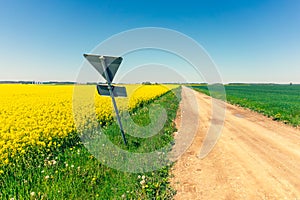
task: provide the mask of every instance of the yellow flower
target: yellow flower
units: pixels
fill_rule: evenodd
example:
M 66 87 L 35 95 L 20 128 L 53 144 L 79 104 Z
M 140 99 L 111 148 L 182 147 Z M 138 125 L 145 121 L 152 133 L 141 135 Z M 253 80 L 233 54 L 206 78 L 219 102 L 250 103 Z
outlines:
M 47 152 L 56 147 L 61 147 L 68 138 L 72 138 L 76 132 L 76 128 L 93 128 L 92 124 L 81 127 L 76 127 L 73 118 L 73 95 L 74 85 L 56 85 L 58 86 L 44 85 L 1 84 L 0 87 L 0 152 L 0 167 L 2 163 L 5 165 L 10 163 L 10 159 L 19 153 L 24 154 L 29 151 L 26 149 L 37 148 L 39 152 Z M 120 110 L 132 109 L 165 93 L 176 86 L 168 85 L 169 86 L 159 85 L 126 85 L 128 98 L 116 98 L 117 103 Z M 86 91 L 94 91 L 95 95 L 94 102 L 86 102 L 83 95 L 82 105 L 78 111 L 81 113 L 80 120 L 87 122 L 85 116 L 89 117 L 96 113 L 100 125 L 104 125 L 114 120 L 114 114 L 110 97 L 98 96 L 95 86 L 85 85 L 80 87 L 84 87 L 83 93 Z M 89 113 L 92 109 L 93 113 Z
M 7 160 L 6 158 L 4 161 L 4 164 L 8 164 L 9 162 L 8 158 Z

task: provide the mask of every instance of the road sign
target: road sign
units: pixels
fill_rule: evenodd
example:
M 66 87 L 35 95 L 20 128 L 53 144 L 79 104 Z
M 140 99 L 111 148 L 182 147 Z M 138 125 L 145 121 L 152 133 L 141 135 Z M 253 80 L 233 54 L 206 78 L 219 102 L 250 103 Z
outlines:
M 113 90 L 114 97 L 127 97 L 127 95 L 126 88 L 124 87 L 115 86 L 111 86 L 112 88 L 112 92 Z M 97 85 L 97 90 L 99 95 L 106 96 L 110 96 L 110 94 L 109 89 L 107 85 Z
M 84 54 L 84 56 L 90 63 L 107 81 L 107 86 L 105 85 L 97 85 L 97 90 L 100 96 L 101 95 L 110 95 L 111 97 L 114 108 L 121 133 L 125 145 L 127 145 L 127 143 L 124 131 L 122 125 L 117 106 L 115 99 L 115 97 L 122 96 L 124 97 L 127 96 L 126 89 L 125 87 L 118 87 L 111 85 L 113 79 L 123 59 L 120 57 L 105 56 L 88 54 Z
M 123 59 L 120 57 L 105 56 L 89 54 L 84 54 L 84 56 L 89 62 L 102 76 L 104 78 L 109 82 L 111 83 Z M 100 57 L 103 57 L 104 59 L 104 67 L 102 62 L 100 62 Z M 107 73 L 104 72 L 106 71 Z

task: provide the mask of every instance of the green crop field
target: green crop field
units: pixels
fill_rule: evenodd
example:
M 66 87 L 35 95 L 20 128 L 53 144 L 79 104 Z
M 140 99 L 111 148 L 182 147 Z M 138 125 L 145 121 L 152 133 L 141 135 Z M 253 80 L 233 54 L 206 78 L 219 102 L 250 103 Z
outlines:
M 248 108 L 252 110 L 256 111 L 274 119 L 275 120 L 279 120 L 293 125 L 294 126 L 300 126 L 300 85 L 288 85 L 266 84 L 252 84 L 246 85 L 240 84 L 242 85 L 225 85 L 226 95 L 227 101 L 233 104 Z M 210 95 L 207 85 L 201 85 L 197 86 L 190 86 L 196 90 L 204 93 Z

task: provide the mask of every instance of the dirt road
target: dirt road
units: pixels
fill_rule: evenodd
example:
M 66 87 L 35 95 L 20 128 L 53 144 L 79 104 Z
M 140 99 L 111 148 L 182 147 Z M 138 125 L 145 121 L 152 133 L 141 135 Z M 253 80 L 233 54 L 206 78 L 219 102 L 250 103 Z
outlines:
M 198 130 L 192 144 L 179 159 L 174 166 L 172 172 L 174 176 L 171 181 L 173 186 L 178 191 L 174 199 L 202 199 L 206 200 L 215 199 L 252 199 L 286 199 L 293 200 L 300 199 L 300 130 L 283 124 L 251 111 L 242 108 L 227 104 L 226 113 L 222 134 L 212 151 L 203 159 L 198 159 L 200 149 L 211 122 L 211 98 L 195 91 L 198 104 L 195 108 L 200 114 Z M 190 89 L 183 87 L 183 93 L 182 102 L 187 101 L 188 96 L 184 92 L 188 93 L 195 92 Z M 182 108 L 181 112 L 186 114 L 177 117 L 177 125 L 183 120 L 180 117 L 188 118 L 188 109 L 185 113 L 186 108 Z M 180 137 L 175 136 L 177 146 L 181 144 Z M 177 135 L 183 134 L 184 130 L 179 130 Z

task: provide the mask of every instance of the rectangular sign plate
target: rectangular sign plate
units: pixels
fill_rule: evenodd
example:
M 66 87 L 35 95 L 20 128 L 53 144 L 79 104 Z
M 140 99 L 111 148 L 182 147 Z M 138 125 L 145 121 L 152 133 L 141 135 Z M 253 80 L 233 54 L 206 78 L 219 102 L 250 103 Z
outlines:
M 125 89 L 125 87 L 115 86 L 111 86 L 112 88 L 113 93 L 115 97 L 127 97 L 126 87 Z M 110 96 L 110 93 L 107 85 L 97 85 L 97 90 L 99 95 L 106 96 Z

